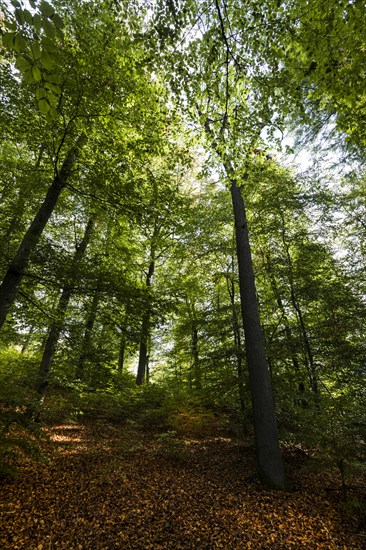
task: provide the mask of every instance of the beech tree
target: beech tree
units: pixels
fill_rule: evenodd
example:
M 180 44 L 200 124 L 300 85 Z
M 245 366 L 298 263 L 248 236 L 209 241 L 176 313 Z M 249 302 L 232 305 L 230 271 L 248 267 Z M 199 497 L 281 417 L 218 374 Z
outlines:
M 156 29 L 163 47 L 168 49 L 170 56 L 167 60 L 173 74 L 172 83 L 180 97 L 185 93 L 189 106 L 195 110 L 195 118 L 201 123 L 208 147 L 221 165 L 221 172 L 231 193 L 235 224 L 237 254 L 243 324 L 246 342 L 246 353 L 252 399 L 257 453 L 258 472 L 263 481 L 271 486 L 284 489 L 287 485 L 279 443 L 271 381 L 268 369 L 257 301 L 246 212 L 240 188 L 247 177 L 245 165 L 238 160 L 239 149 L 244 158 L 260 139 L 260 130 L 269 120 L 264 102 L 258 111 L 257 106 L 246 93 L 245 86 L 251 84 L 239 59 L 239 52 L 230 48 L 227 36 L 230 32 L 228 20 L 223 14 L 221 5 L 217 1 L 214 6 L 201 15 L 201 5 L 192 17 L 202 16 L 201 39 L 192 41 L 186 52 L 182 52 L 180 59 L 171 52 L 171 46 L 165 46 L 165 35 L 161 27 L 161 15 Z M 166 30 L 170 21 L 184 21 L 182 10 L 168 9 L 162 10 Z M 180 34 L 180 26 L 175 24 L 175 33 Z M 179 67 L 179 73 L 174 72 L 174 61 Z M 194 64 L 194 76 L 190 75 Z
M 41 397 L 43 397 L 47 387 L 49 374 L 51 369 L 56 348 L 71 295 L 78 273 L 78 266 L 83 256 L 91 238 L 94 224 L 94 220 L 92 216 L 88 222 L 82 239 L 80 243 L 76 245 L 76 249 L 73 257 L 70 271 L 67 282 L 62 290 L 57 309 L 55 313 L 55 320 L 51 325 L 45 346 L 40 367 L 39 380 L 37 390 Z
M 121 109 L 125 114 L 124 105 L 129 102 L 130 119 L 133 126 L 140 124 L 143 118 L 141 111 L 134 110 L 137 88 L 149 98 L 144 105 L 154 105 L 155 114 L 157 106 L 153 99 L 154 93 L 146 93 L 149 88 L 148 77 L 142 76 L 143 83 L 137 84 L 139 77 L 131 78 L 130 68 L 138 63 L 136 52 L 126 29 L 120 26 L 119 35 L 115 35 L 114 16 L 100 11 L 100 27 L 93 26 L 90 17 L 90 6 L 83 5 L 79 9 L 74 6 L 71 14 L 65 13 L 65 19 L 68 25 L 65 31 L 65 45 L 56 76 L 52 71 L 53 79 L 57 81 L 58 100 L 50 116 L 48 110 L 45 116 L 45 125 L 51 128 L 52 142 L 46 145 L 49 150 L 48 160 L 55 176 L 42 204 L 23 238 L 15 255 L 11 261 L 1 286 L 0 316 L 0 325 L 4 323 L 8 311 L 15 299 L 30 258 L 49 219 L 53 212 L 61 193 L 69 183 L 70 176 L 75 173 L 75 166 L 81 150 L 96 128 L 104 131 L 106 123 L 118 126 Z M 115 46 L 124 43 L 125 60 L 131 55 L 130 63 L 123 68 Z M 149 138 L 150 147 L 153 147 L 155 129 L 150 125 L 151 132 Z M 83 15 L 92 26 L 79 25 Z M 104 53 L 100 57 L 105 65 L 96 62 L 98 51 Z M 143 125 L 146 131 L 149 123 L 145 117 Z

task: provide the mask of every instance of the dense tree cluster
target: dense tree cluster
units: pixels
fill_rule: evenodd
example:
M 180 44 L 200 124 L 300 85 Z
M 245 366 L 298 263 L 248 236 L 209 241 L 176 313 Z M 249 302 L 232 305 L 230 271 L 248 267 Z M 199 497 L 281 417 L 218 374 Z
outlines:
M 0 375 L 4 407 L 26 405 L 37 415 L 47 406 L 47 395 L 63 392 L 123 392 L 127 387 L 134 397 L 150 383 L 205 407 L 237 416 L 247 432 L 254 427 L 259 475 L 265 483 L 281 489 L 288 487 L 278 440 L 318 445 L 341 461 L 364 456 L 365 403 L 365 178 L 363 167 L 365 140 L 365 4 L 357 1 L 220 1 L 89 2 L 54 0 L 25 2 L 0 2 L 1 61 L 0 152 L 0 272 Z M 304 174 L 284 164 L 280 140 L 296 127 L 300 135 L 322 135 L 324 152 L 332 144 L 332 165 L 310 168 Z M 336 157 L 349 158 L 346 168 Z

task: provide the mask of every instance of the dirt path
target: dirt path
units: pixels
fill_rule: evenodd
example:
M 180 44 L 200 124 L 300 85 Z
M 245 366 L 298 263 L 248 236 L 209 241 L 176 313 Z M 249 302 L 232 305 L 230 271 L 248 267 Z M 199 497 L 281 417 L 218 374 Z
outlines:
M 295 486 L 295 492 L 283 493 L 263 490 L 256 480 L 253 449 L 221 437 L 180 442 L 168 436 L 157 438 L 147 437 L 122 427 L 95 424 L 59 426 L 48 429 L 53 441 L 52 463 L 24 464 L 21 480 L 1 485 L 1 523 L 0 546 L 4 549 L 48 550 L 55 549 L 75 550 L 152 549 L 292 549 L 361 549 L 366 547 L 366 536 L 358 520 L 349 517 L 339 501 L 340 493 L 330 489 L 338 486 L 337 480 L 326 474 L 301 469 L 300 456 L 287 455 L 288 467 Z

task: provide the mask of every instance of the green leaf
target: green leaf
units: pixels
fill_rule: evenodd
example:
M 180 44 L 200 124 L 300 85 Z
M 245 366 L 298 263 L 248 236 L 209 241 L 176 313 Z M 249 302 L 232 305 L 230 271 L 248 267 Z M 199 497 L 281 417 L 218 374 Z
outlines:
M 48 37 L 52 39 L 53 38 L 55 38 L 56 32 L 55 25 L 54 27 L 53 23 L 48 20 L 43 18 L 42 23 L 43 28 L 47 36 Z
M 50 75 L 48 75 L 47 78 L 48 80 L 45 82 L 44 87 L 51 92 L 52 92 L 57 95 L 61 94 L 61 90 L 60 87 L 53 83 L 48 81 Z
M 24 9 L 23 12 L 25 22 L 29 25 L 32 25 L 33 23 L 33 17 L 30 11 L 26 9 Z
M 16 20 L 17 20 L 20 25 L 22 25 L 24 22 L 24 17 L 23 10 L 19 8 L 16 8 L 14 12 Z
M 5 27 L 11 31 L 16 31 L 17 29 L 17 24 L 15 20 L 13 19 L 11 20 L 7 20 L 3 21 L 4 27 Z
M 56 97 L 53 93 L 52 95 L 51 93 L 47 95 L 48 100 L 51 106 L 56 107 L 58 103 L 58 97 Z
M 43 16 L 48 17 L 52 17 L 52 16 L 54 13 L 54 8 L 47 2 L 43 0 L 40 5 L 40 10 Z
M 40 62 L 45 69 L 50 70 L 51 70 L 54 64 L 54 60 L 52 56 L 46 51 L 42 51 L 41 57 L 40 58 Z
M 20 2 L 16 0 L 12 0 L 11 3 L 14 6 L 12 7 L 18 8 L 22 7 L 21 6 Z
M 36 1 L 32 0 L 29 0 L 29 2 L 30 6 L 34 9 L 36 9 Z
M 14 39 L 16 35 L 16 33 L 5 33 L 2 37 L 2 43 L 4 47 L 8 50 L 10 50 L 14 49 Z
M 43 49 L 48 52 L 55 52 L 57 48 L 55 42 L 49 38 L 45 36 L 43 36 L 41 41 Z
M 38 102 L 38 107 L 41 112 L 41 113 L 46 114 L 50 110 L 50 106 L 47 100 L 42 98 Z
M 53 119 L 57 119 L 59 115 L 58 111 L 52 106 L 50 108 L 50 113 Z
M 57 85 L 59 84 L 60 83 L 60 79 L 58 75 L 53 73 L 54 74 L 48 74 L 46 77 L 47 82 L 46 82 L 45 86 L 52 84 Z M 60 87 L 59 89 L 58 86 L 57 87 L 59 91 L 58 93 L 61 93 Z
M 24 73 L 25 72 L 31 68 L 31 63 L 26 59 L 22 56 L 19 56 L 16 61 L 16 62 L 15 66 L 22 72 Z
M 14 43 L 14 47 L 17 52 L 23 51 L 26 50 L 27 46 L 26 42 L 24 38 L 21 33 L 17 33 L 15 37 Z
M 56 27 L 56 28 L 61 29 L 62 29 L 66 26 L 65 25 L 62 18 L 56 13 L 52 16 L 52 20 Z
M 62 42 L 64 38 L 64 35 L 63 30 L 57 27 L 55 28 L 56 30 L 56 35 Z
M 41 32 L 40 31 L 42 27 L 42 17 L 38 14 L 34 14 L 33 18 L 33 22 L 34 26 L 37 31 L 37 32 Z
M 32 42 L 31 49 L 33 57 L 35 60 L 40 59 L 41 55 L 41 51 L 40 46 L 37 42 L 34 42 L 33 44 Z
M 33 77 L 32 68 L 29 68 L 24 74 L 24 80 L 26 84 L 30 84 L 33 83 Z
M 49 111 L 46 115 L 47 120 L 50 122 L 57 119 L 59 115 L 57 110 L 53 107 L 51 105 Z
M 47 92 L 45 88 L 38 88 L 36 91 L 36 96 L 37 100 L 39 100 L 47 97 Z
M 35 81 L 38 82 L 42 80 L 42 75 L 40 70 L 37 66 L 33 66 L 32 69 L 32 74 Z

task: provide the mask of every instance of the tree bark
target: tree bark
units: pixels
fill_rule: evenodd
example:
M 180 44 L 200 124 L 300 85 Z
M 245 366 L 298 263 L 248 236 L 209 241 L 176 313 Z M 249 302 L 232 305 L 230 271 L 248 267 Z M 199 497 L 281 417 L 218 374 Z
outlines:
M 240 291 L 241 305 L 246 346 L 246 353 L 249 375 L 249 381 L 252 400 L 258 473 L 263 483 L 275 489 L 287 489 L 287 483 L 282 455 L 280 449 L 271 380 L 267 365 L 264 342 L 260 321 L 255 282 L 244 202 L 239 188 L 227 168 L 231 186 L 231 193 L 235 222 L 237 256 L 238 260 Z
M 234 214 L 237 258 L 239 273 L 240 298 L 246 349 L 247 366 L 249 375 L 249 384 L 252 402 L 254 428 L 256 448 L 257 470 L 262 483 L 272 488 L 284 490 L 288 488 L 283 459 L 280 447 L 271 378 L 267 363 L 264 342 L 260 320 L 247 222 L 244 202 L 235 177 L 235 172 L 227 156 L 218 147 L 214 140 L 211 144 L 221 160 L 229 182 Z M 207 118 L 205 125 L 206 134 L 212 137 L 210 123 Z
M 66 185 L 76 161 L 81 147 L 83 146 L 86 140 L 86 136 L 82 134 L 77 141 L 76 145 L 69 151 L 62 165 L 61 169 L 56 175 L 51 185 L 41 206 L 32 222 L 21 243 L 15 256 L 11 262 L 0 287 L 0 330 L 5 321 L 9 310 L 14 302 L 31 255 L 38 243 L 44 229 L 54 209 L 60 194 Z
M 50 328 L 42 358 L 39 373 L 39 377 L 36 389 L 39 395 L 43 398 L 47 389 L 48 384 L 48 380 L 56 350 L 56 348 L 63 325 L 68 305 L 73 291 L 73 287 L 77 276 L 77 271 L 78 265 L 84 254 L 90 239 L 94 223 L 94 219 L 90 219 L 88 223 L 82 240 L 80 244 L 76 249 L 73 259 L 68 280 L 62 291 L 57 308 L 56 317 Z
M 142 385 L 145 381 L 147 369 L 148 351 L 148 343 L 150 335 L 151 298 L 150 291 L 152 283 L 152 278 L 154 274 L 155 267 L 154 254 L 151 254 L 151 260 L 149 266 L 148 272 L 146 277 L 147 297 L 145 308 L 143 315 L 141 328 L 140 341 L 138 368 L 136 380 L 136 385 Z

